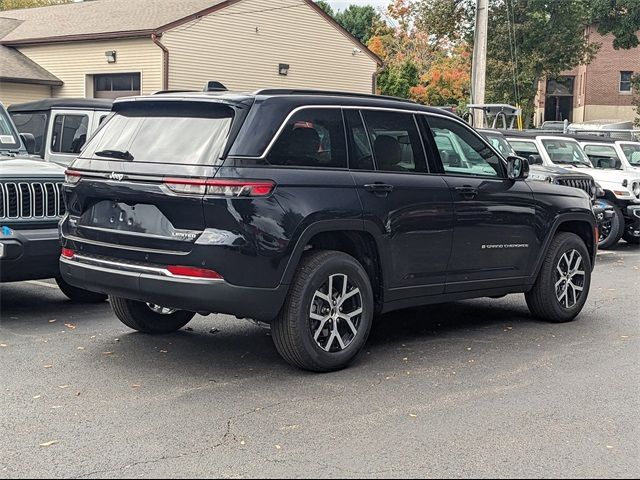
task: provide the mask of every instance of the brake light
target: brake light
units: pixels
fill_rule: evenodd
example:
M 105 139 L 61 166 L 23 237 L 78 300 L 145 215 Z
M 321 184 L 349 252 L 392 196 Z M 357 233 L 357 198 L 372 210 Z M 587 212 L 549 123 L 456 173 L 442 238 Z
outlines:
M 165 178 L 164 183 L 170 190 L 176 193 L 186 194 L 207 195 L 229 197 L 258 197 L 267 196 L 272 193 L 275 187 L 275 182 L 268 180 L 248 180 L 214 179 L 209 180 L 199 179 Z
M 71 249 L 65 248 L 63 248 L 61 252 L 61 256 L 66 259 L 70 259 L 68 260 L 74 259 L 75 255 L 75 251 Z
M 211 279 L 222 280 L 223 278 L 219 273 L 211 270 L 197 268 L 193 267 L 181 266 L 168 266 L 167 269 L 172 275 L 180 277 L 186 277 L 207 279 Z
M 72 170 L 66 170 L 65 173 L 65 183 L 70 184 L 76 184 L 81 180 L 82 176 L 80 172 Z

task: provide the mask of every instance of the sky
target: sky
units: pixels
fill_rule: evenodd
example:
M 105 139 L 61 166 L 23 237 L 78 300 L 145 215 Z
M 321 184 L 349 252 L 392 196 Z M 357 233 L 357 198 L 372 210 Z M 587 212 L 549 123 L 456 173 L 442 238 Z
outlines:
M 345 8 L 352 4 L 363 5 L 372 5 L 375 7 L 386 7 L 390 2 L 390 0 L 328 0 L 328 1 L 334 9 L 340 10 Z

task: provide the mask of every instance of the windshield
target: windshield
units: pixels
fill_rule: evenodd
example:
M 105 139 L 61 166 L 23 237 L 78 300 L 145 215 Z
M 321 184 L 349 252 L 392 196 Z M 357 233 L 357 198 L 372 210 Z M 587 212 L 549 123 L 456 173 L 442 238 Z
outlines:
M 640 143 L 629 143 L 621 145 L 623 152 L 629 162 L 633 166 L 640 167 Z
M 542 143 L 553 163 L 557 164 L 576 165 L 592 167 L 592 165 L 585 153 L 577 142 L 564 140 L 542 140 Z
M 13 126 L 13 125 L 8 115 L 2 106 L 0 104 L 0 151 L 12 151 L 21 149 L 21 142 L 19 137 Z
M 208 103 L 142 102 L 140 104 L 122 105 L 87 145 L 80 156 L 84 158 L 111 160 L 115 159 L 134 162 L 174 164 L 216 165 L 223 152 L 234 116 L 234 111 L 228 106 Z
M 507 157 L 515 155 L 515 152 L 511 146 L 506 139 L 500 136 L 495 135 L 487 134 L 487 138 L 493 147 L 501 153 L 505 157 Z

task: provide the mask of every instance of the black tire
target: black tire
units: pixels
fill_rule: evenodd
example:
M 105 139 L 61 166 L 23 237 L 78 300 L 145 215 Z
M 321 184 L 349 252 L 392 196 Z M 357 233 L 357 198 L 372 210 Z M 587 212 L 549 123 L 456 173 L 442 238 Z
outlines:
M 348 366 L 363 348 L 368 338 L 372 325 L 374 310 L 374 302 L 373 293 L 369 277 L 360 263 L 352 257 L 344 253 L 335 251 L 315 251 L 306 254 L 301 261 L 282 310 L 272 325 L 272 337 L 279 354 L 290 364 L 301 369 L 316 372 L 327 372 L 340 370 Z M 335 282 L 334 289 L 341 290 L 345 282 L 351 289 L 344 288 L 348 293 L 359 289 L 359 294 L 350 298 L 357 303 L 349 306 L 352 313 L 362 308 L 362 313 L 352 320 L 357 332 L 348 331 L 344 334 L 352 337 L 347 344 L 339 329 L 349 328 L 344 318 L 328 320 L 326 329 L 321 328 L 325 323 L 311 319 L 313 309 L 318 308 L 318 302 L 324 302 L 317 294 L 326 286 L 329 294 L 328 281 Z M 326 315 L 341 315 L 339 305 L 326 303 L 331 312 L 321 311 Z M 319 331 L 326 340 L 325 345 L 319 344 L 315 337 Z M 331 349 L 332 345 L 337 347 L 337 352 Z M 340 338 L 332 336 L 337 332 Z
M 555 323 L 569 322 L 575 319 L 582 310 L 587 300 L 591 285 L 592 263 L 588 250 L 583 240 L 578 236 L 571 233 L 561 232 L 556 235 L 549 248 L 541 270 L 533 289 L 525 295 L 529 309 L 534 316 L 543 320 Z M 570 289 L 566 281 L 558 286 L 560 274 L 558 268 L 562 266 L 561 260 L 565 254 L 570 255 L 574 250 L 582 257 L 582 262 L 577 270 L 584 272 L 584 277 L 578 278 L 577 283 L 582 279 L 582 284 L 578 287 L 583 289 L 579 294 L 579 298 L 574 298 L 576 304 L 569 307 L 565 305 L 571 299 L 570 292 L 561 300 L 558 296 L 562 287 L 566 286 L 566 290 Z M 573 296 L 577 295 L 573 289 Z
M 177 311 L 167 314 L 155 313 L 146 303 L 115 297 L 110 297 L 110 303 L 114 312 L 121 322 L 132 329 L 147 334 L 168 334 L 179 330 L 188 324 L 194 317 L 196 313 L 184 311 Z
M 608 249 L 614 247 L 622 239 L 625 232 L 625 221 L 624 216 L 621 210 L 611 203 L 607 201 L 606 203 L 612 207 L 614 211 L 613 217 L 604 225 L 600 225 L 600 239 L 598 245 L 599 249 Z M 603 232 L 607 231 L 608 235 L 604 236 Z
M 633 237 L 629 231 L 625 231 L 623 238 L 626 242 L 632 245 L 640 245 L 640 237 Z
M 103 303 L 108 299 L 107 295 L 84 290 L 71 285 L 66 282 L 61 278 L 59 277 L 55 279 L 58 286 L 62 293 L 72 301 L 78 303 Z

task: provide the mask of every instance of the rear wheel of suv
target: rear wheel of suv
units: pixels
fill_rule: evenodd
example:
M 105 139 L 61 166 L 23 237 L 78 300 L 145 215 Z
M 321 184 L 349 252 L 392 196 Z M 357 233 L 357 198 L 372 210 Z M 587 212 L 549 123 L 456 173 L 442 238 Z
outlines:
M 599 226 L 600 237 L 598 245 L 600 249 L 607 249 L 617 245 L 623 236 L 625 228 L 625 220 L 622 211 L 614 205 L 608 202 L 605 202 L 613 208 L 614 214 L 612 218 L 606 221 Z
M 136 301 L 115 297 L 110 297 L 110 302 L 114 312 L 121 322 L 130 328 L 146 334 L 166 334 L 174 332 L 186 326 L 194 317 L 196 313 L 170 309 L 168 308 Z
M 302 259 L 283 309 L 272 325 L 272 337 L 279 353 L 290 364 L 301 369 L 318 372 L 336 371 L 349 365 L 365 345 L 370 332 L 374 310 L 373 292 L 368 275 L 360 263 L 349 255 L 336 251 L 317 251 L 306 254 Z
M 107 295 L 88 291 L 73 286 L 64 281 L 61 277 L 55 279 L 58 286 L 64 295 L 74 302 L 81 303 L 104 303 L 107 299 Z
M 587 249 L 583 240 L 575 234 L 562 232 L 555 236 L 548 251 L 538 278 L 534 287 L 526 296 L 527 303 L 532 314 L 539 318 L 550 322 L 559 323 L 568 322 L 574 320 L 584 307 L 589 293 L 591 283 L 592 263 Z

